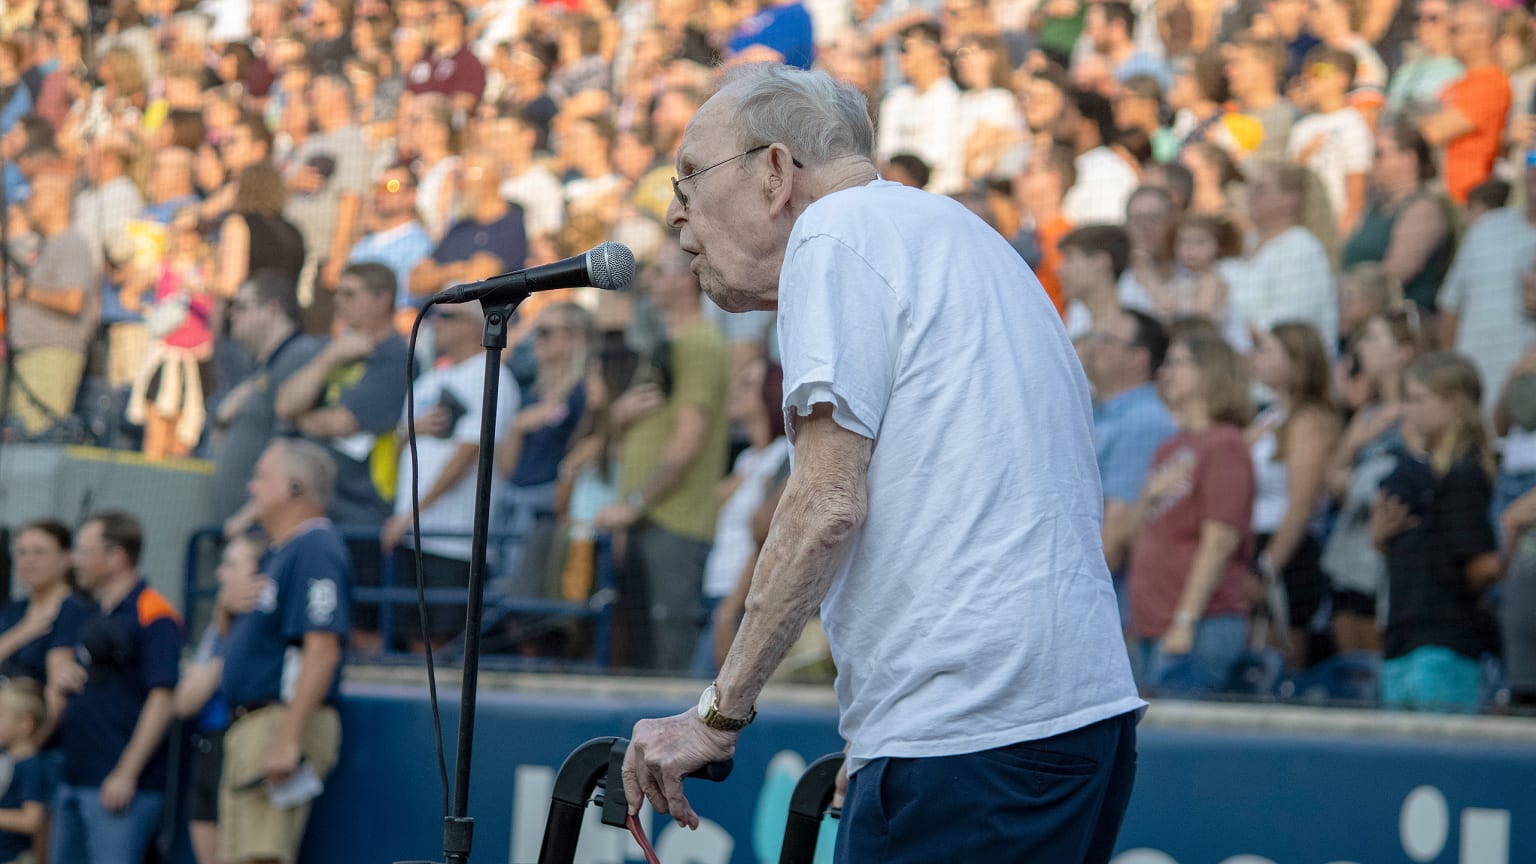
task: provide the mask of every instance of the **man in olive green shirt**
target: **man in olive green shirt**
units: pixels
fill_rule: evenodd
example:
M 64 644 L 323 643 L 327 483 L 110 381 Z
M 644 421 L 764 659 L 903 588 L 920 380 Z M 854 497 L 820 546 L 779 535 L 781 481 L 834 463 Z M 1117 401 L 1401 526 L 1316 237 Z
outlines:
M 634 385 L 615 401 L 611 416 L 619 435 L 619 503 L 604 509 L 596 518 L 601 529 L 628 532 L 620 578 L 620 615 L 623 623 L 618 660 L 620 665 L 676 672 L 687 671 L 703 621 L 700 600 L 703 573 L 714 531 L 717 485 L 726 472 L 728 440 L 727 402 L 730 366 L 730 352 L 721 334 L 702 315 L 700 287 L 688 269 L 688 259 L 675 241 L 665 244 L 648 276 L 651 298 L 665 320 L 667 339 L 650 364 L 642 364 Z

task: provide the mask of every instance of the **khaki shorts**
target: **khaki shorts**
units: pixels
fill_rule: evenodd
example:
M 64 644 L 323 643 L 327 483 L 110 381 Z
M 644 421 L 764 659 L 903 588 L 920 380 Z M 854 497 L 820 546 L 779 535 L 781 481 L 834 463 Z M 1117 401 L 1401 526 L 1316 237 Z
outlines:
M 219 791 L 220 859 L 228 864 L 257 860 L 294 861 L 305 830 L 311 802 L 286 809 L 277 809 L 271 805 L 262 786 L 242 791 L 237 788 L 259 776 L 266 753 L 285 706 L 275 705 L 254 711 L 238 719 L 227 731 L 224 738 L 224 762 Z M 340 742 L 339 718 L 333 707 L 321 707 L 309 718 L 301 735 L 300 754 L 323 780 L 336 764 Z

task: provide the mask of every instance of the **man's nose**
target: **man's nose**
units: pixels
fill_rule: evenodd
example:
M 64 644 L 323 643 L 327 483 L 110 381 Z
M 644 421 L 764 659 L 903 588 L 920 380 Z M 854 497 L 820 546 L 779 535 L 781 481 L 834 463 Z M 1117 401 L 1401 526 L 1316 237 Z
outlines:
M 685 210 L 675 196 L 670 202 L 666 211 L 664 221 L 671 228 L 675 230 L 680 230 L 684 222 L 687 222 L 687 215 Z

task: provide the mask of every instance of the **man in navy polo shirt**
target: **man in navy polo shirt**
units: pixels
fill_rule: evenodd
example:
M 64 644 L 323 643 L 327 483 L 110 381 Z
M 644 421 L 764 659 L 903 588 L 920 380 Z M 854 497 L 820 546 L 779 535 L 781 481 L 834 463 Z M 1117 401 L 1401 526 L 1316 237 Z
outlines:
M 344 637 L 349 628 L 352 570 L 343 537 L 324 516 L 334 488 L 337 468 L 325 448 L 300 439 L 278 439 L 264 451 L 247 486 L 253 513 L 273 545 L 260 566 L 267 583 L 254 610 L 233 622 L 228 638 L 222 686 L 235 718 L 224 738 L 224 763 L 220 786 L 220 858 L 227 864 L 294 861 L 303 835 L 311 801 L 339 755 L 340 729 L 336 708 Z
M 163 802 L 166 768 L 165 736 L 173 714 L 172 693 L 178 679 L 182 634 L 180 621 L 169 602 L 140 578 L 137 567 L 144 536 L 139 521 L 128 513 L 110 511 L 93 515 L 75 536 L 74 560 L 80 586 L 91 597 L 73 596 L 61 606 L 47 658 L 51 705 L 66 700 L 58 730 L 65 760 L 62 782 L 54 796 L 50 859 L 58 864 L 140 864 L 158 825 Z

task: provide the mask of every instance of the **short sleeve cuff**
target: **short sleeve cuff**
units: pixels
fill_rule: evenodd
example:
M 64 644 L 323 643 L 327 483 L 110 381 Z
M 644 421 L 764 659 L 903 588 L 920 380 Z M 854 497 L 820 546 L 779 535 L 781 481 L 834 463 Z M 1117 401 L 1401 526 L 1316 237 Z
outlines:
M 784 406 L 786 429 L 793 431 L 795 416 L 809 416 L 816 404 L 830 404 L 833 408 L 833 421 L 841 427 L 871 440 L 876 439 L 879 421 L 876 412 L 856 399 L 845 397 L 836 391 L 830 383 L 812 376 L 810 380 L 796 384 L 785 393 Z

